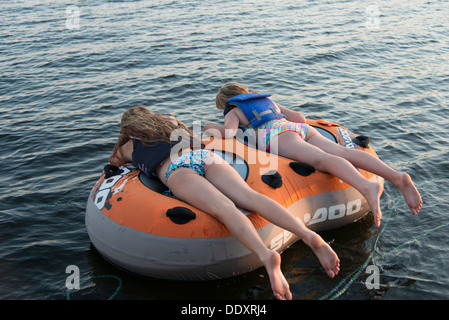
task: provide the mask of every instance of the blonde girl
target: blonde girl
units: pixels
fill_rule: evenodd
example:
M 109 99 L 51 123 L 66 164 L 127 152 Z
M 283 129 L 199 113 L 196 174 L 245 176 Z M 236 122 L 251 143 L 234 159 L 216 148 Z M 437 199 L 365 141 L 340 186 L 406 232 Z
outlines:
M 276 202 L 250 188 L 235 170 L 219 156 L 210 151 L 200 148 L 192 148 L 193 134 L 184 124 L 172 116 L 154 113 L 142 106 L 137 106 L 125 111 L 122 117 L 119 137 L 110 158 L 110 163 L 117 166 L 130 162 L 141 169 L 145 174 L 157 176 L 171 191 L 176 197 L 209 214 L 224 224 L 237 239 L 256 255 L 267 270 L 275 297 L 279 299 L 291 299 L 292 295 L 287 282 L 280 268 L 281 257 L 278 253 L 266 247 L 251 222 L 237 207 L 258 213 L 271 222 L 298 235 L 314 252 L 328 275 L 333 278 L 339 271 L 339 259 L 333 250 L 319 235 L 305 227 L 301 221 L 295 218 L 283 207 Z M 174 148 L 184 141 L 175 140 L 172 133 L 177 130 L 183 132 L 188 141 L 183 148 Z
M 382 215 L 380 207 L 380 197 L 383 191 L 382 186 L 375 182 L 370 182 L 362 176 L 356 168 L 360 168 L 378 175 L 391 182 L 401 191 L 412 214 L 416 215 L 422 207 L 422 201 L 418 191 L 407 173 L 395 171 L 378 158 L 368 153 L 358 150 L 346 148 L 329 140 L 317 132 L 315 128 L 306 124 L 306 119 L 303 114 L 284 107 L 270 100 L 265 96 L 250 93 L 249 88 L 239 82 L 229 82 L 222 86 L 216 96 L 216 107 L 224 112 L 224 125 L 209 123 L 205 124 L 204 130 L 213 133 L 213 129 L 218 130 L 226 138 L 232 138 L 240 126 L 247 126 L 259 131 L 258 135 L 264 138 L 261 144 L 263 149 L 267 151 L 274 151 L 280 155 L 302 162 L 310 164 L 320 171 L 329 173 L 341 179 L 354 187 L 367 199 L 374 217 L 376 226 L 380 227 L 380 222 Z M 269 116 L 270 120 L 252 127 L 252 119 L 248 119 L 247 114 L 238 106 L 240 101 L 248 101 L 247 99 L 266 99 L 266 105 L 273 109 L 271 115 L 269 109 L 261 113 L 265 117 Z M 277 138 L 277 148 L 272 148 L 271 143 L 274 137 Z M 231 105 L 230 101 L 237 101 Z

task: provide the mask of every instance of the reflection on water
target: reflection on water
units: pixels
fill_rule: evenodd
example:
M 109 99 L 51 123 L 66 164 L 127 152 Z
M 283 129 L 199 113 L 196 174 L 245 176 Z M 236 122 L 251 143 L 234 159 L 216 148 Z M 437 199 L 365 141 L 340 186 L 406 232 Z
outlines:
M 340 256 L 342 270 L 337 278 L 330 280 L 320 268 L 317 259 L 301 241 L 283 253 L 283 267 L 295 299 L 319 299 L 331 292 L 340 294 L 337 299 L 444 299 L 448 297 L 449 275 L 446 271 L 448 258 L 447 204 L 448 140 L 446 132 L 449 116 L 447 83 L 449 79 L 447 35 L 449 23 L 444 1 L 378 1 L 374 3 L 338 1 L 168 1 L 59 1 L 17 1 L 2 2 L 0 46 L 0 117 L 2 153 L 0 236 L 0 297 L 14 299 L 67 299 L 65 267 L 73 265 L 79 266 L 81 290 L 68 292 L 71 299 L 109 299 L 117 289 L 119 277 L 122 286 L 113 299 L 207 299 L 272 299 L 271 290 L 264 269 L 234 278 L 196 284 L 143 279 L 118 269 L 107 262 L 91 246 L 84 223 L 85 201 L 108 158 L 118 133 L 120 116 L 131 105 L 144 104 L 156 112 L 173 113 L 190 126 L 195 121 L 222 122 L 222 116 L 214 106 L 215 95 L 221 85 L 230 80 L 242 81 L 252 89 L 273 94 L 273 99 L 314 119 L 322 118 L 340 123 L 357 134 L 371 136 L 371 145 L 385 162 L 396 169 L 408 171 L 420 189 L 425 205 L 417 217 L 411 216 L 398 191 L 386 182 L 382 203 L 383 217 L 392 217 L 380 237 L 369 216 L 352 225 L 322 234 Z M 369 275 L 364 273 L 366 260 L 380 269 L 380 288 L 369 290 L 364 283 Z M 357 277 L 350 276 L 356 270 L 362 270 Z

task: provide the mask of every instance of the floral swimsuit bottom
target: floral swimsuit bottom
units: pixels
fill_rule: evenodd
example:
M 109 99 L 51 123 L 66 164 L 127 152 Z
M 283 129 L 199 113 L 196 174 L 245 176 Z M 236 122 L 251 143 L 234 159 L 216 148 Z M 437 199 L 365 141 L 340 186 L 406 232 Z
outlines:
M 284 132 L 292 131 L 298 133 L 303 140 L 305 140 L 308 126 L 309 125 L 305 123 L 301 123 L 291 122 L 285 119 L 275 119 L 263 124 L 257 128 L 258 132 L 258 136 L 260 139 L 258 144 L 260 149 L 265 151 L 270 152 L 270 146 L 272 138 Z
M 180 168 L 188 168 L 193 170 L 199 175 L 204 177 L 204 173 L 205 165 L 206 160 L 210 154 L 211 150 L 200 149 L 194 150 L 186 153 L 175 160 L 167 169 L 165 176 L 165 183 L 171 174 Z

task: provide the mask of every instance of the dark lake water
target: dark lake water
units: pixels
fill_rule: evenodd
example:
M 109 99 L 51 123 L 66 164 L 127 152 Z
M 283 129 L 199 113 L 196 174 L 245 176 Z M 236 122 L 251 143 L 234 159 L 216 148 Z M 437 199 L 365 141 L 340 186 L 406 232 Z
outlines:
M 382 199 L 384 218 L 380 229 L 375 228 L 370 215 L 353 225 L 321 234 L 339 255 L 342 268 L 338 277 L 330 280 L 320 268 L 315 257 L 302 242 L 298 242 L 283 253 L 283 270 L 290 284 L 294 299 L 449 299 L 449 200 L 449 88 L 449 1 L 291 1 L 242 0 L 166 1 L 58 1 L 0 1 L 0 140 L 2 146 L 0 180 L 0 299 L 41 299 L 45 300 L 84 299 L 228 299 L 235 300 L 272 299 L 270 285 L 263 269 L 239 277 L 209 282 L 188 283 L 142 279 L 110 266 L 91 245 L 84 222 L 85 206 L 88 195 L 107 161 L 116 139 L 122 112 L 133 105 L 144 104 L 156 112 L 173 113 L 190 126 L 194 120 L 222 122 L 221 115 L 214 107 L 215 95 L 221 85 L 230 80 L 242 81 L 252 89 L 273 94 L 274 100 L 304 113 L 308 118 L 335 121 L 357 133 L 371 136 L 372 146 L 388 165 L 410 173 L 421 193 L 425 205 L 417 217 L 411 215 L 399 192 L 387 181 Z M 80 269 L 80 289 L 67 291 L 65 270 L 71 264 Z M 371 289 L 366 286 L 368 266 L 376 266 L 380 272 L 380 288 Z

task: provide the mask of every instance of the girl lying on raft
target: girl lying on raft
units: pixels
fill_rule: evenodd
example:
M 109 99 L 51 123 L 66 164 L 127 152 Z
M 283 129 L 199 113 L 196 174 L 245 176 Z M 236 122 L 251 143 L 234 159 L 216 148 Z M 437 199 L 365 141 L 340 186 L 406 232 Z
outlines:
M 332 174 L 356 188 L 366 199 L 374 216 L 375 224 L 379 228 L 382 215 L 380 207 L 380 197 L 383 191 L 382 186 L 376 182 L 371 182 L 364 178 L 356 168 L 362 169 L 382 177 L 391 182 L 401 191 L 412 214 L 416 215 L 422 207 L 422 201 L 418 191 L 407 173 L 395 171 L 378 158 L 368 153 L 359 150 L 347 148 L 333 142 L 318 133 L 316 129 L 306 124 L 306 119 L 303 114 L 288 109 L 268 99 L 268 95 L 250 93 L 247 87 L 237 82 L 230 82 L 221 87 L 216 97 L 216 107 L 224 112 L 224 126 L 210 123 L 205 123 L 204 130 L 213 135 L 212 129 L 218 130 L 222 137 L 233 138 L 240 125 L 257 130 L 257 136 L 262 138 L 258 147 L 268 152 L 272 152 L 298 161 L 310 164 L 320 171 Z
M 334 277 L 339 271 L 339 260 L 335 252 L 320 236 L 306 227 L 299 219 L 295 219 L 286 209 L 276 202 L 250 188 L 237 172 L 219 156 L 207 150 L 199 148 L 192 148 L 193 133 L 181 122 L 172 116 L 154 113 L 142 106 L 137 106 L 125 111 L 121 119 L 120 134 L 110 159 L 111 164 L 118 166 L 131 162 L 147 175 L 156 175 L 171 191 L 176 197 L 209 214 L 224 224 L 237 239 L 256 255 L 267 270 L 274 295 L 279 299 L 291 299 L 292 295 L 287 282 L 280 268 L 281 258 L 277 252 L 266 247 L 251 222 L 237 207 L 258 213 L 271 222 L 294 233 L 300 238 L 313 250 L 329 277 Z M 190 138 L 179 141 L 171 141 L 170 136 L 176 130 L 182 130 Z M 187 140 L 188 144 L 179 149 L 179 144 Z

